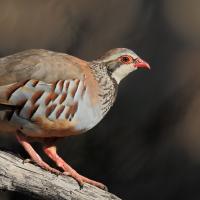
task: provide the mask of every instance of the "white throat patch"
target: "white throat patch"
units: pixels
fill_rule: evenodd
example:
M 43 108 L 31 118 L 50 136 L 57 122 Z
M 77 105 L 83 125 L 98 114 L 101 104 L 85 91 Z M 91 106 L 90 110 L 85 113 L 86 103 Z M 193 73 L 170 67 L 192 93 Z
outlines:
M 122 65 L 115 70 L 112 74 L 112 78 L 114 78 L 117 82 L 119 84 L 121 80 L 127 76 L 127 75 L 133 71 L 137 70 L 137 68 L 135 68 L 134 69 L 133 64 L 128 64 L 130 65 L 126 64 L 124 64 Z

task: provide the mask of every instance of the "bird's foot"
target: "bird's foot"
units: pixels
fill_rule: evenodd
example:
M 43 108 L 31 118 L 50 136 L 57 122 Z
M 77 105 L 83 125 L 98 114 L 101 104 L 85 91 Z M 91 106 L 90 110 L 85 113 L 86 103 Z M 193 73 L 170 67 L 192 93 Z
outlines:
M 53 168 L 46 163 L 42 160 L 38 162 L 37 160 L 37 162 L 30 159 L 26 159 L 22 161 L 24 163 L 22 164 L 30 163 L 35 164 L 41 167 L 41 168 L 50 172 L 57 175 L 61 175 L 62 173 L 62 172 L 54 168 Z
M 107 186 L 101 183 L 90 179 L 81 175 L 78 176 L 82 176 L 81 177 L 83 181 L 84 182 L 95 186 L 103 190 L 108 191 L 108 190 Z
M 105 185 L 101 183 L 90 179 L 79 174 L 74 170 L 72 168 L 72 170 L 65 172 L 62 173 L 65 175 L 70 176 L 75 179 L 78 183 L 80 187 L 80 189 L 82 189 L 85 182 L 86 183 L 87 183 L 95 186 L 103 190 L 109 191 L 108 190 L 108 189 Z
M 46 170 L 52 173 L 57 175 L 61 175 L 62 173 L 62 172 L 50 166 L 46 163 L 44 162 L 40 162 L 42 163 L 35 163 L 37 164 L 42 168 L 45 170 Z
M 25 159 L 21 162 L 23 162 L 23 164 L 30 163 L 34 163 L 34 161 L 30 159 Z
M 43 160 L 39 160 L 35 161 L 30 159 L 26 159 L 22 162 L 25 164 L 26 163 L 32 163 L 39 166 L 43 169 L 52 173 L 56 175 L 61 175 L 62 173 L 62 172 L 50 166 L 45 162 Z
M 101 183 L 99 182 L 94 181 L 83 176 L 79 174 L 68 164 L 58 155 L 56 151 L 56 147 L 53 145 L 46 145 L 48 146 L 44 146 L 43 150 L 57 165 L 59 167 L 64 171 L 64 174 L 72 177 L 79 183 L 81 190 L 83 187 L 84 183 L 88 183 L 97 187 L 104 190 L 107 190 L 107 187 Z

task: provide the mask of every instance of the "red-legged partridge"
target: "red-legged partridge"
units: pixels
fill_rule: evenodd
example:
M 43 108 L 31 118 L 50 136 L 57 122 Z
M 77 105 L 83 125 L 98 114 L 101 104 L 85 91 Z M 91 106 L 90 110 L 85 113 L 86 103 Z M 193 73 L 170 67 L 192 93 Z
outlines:
M 18 140 L 29 154 L 32 160 L 40 166 L 45 169 L 58 174 L 60 172 L 46 164 L 32 147 L 30 141 L 40 141 L 44 144 L 43 149 L 46 154 L 67 174 L 76 179 L 81 186 L 86 182 L 101 188 L 105 188 L 103 184 L 89 179 L 80 175 L 73 169 L 57 154 L 56 149 L 55 142 L 57 138 L 84 133 L 95 126 L 105 115 L 114 103 L 119 82 L 130 73 L 138 68 L 150 68 L 149 65 L 136 55 L 133 51 L 123 48 L 119 48 L 108 51 L 103 57 L 91 62 L 87 62 L 72 56 L 63 53 L 59 53 L 46 50 L 28 50 L 9 56 L 0 59 L 0 126 L 2 131 L 15 133 Z

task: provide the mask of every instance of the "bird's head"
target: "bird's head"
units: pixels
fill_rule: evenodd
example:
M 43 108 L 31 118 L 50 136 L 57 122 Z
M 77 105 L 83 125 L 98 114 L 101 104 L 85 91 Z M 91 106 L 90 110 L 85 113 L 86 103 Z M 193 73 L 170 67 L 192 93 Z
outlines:
M 106 65 L 108 72 L 112 78 L 116 80 L 117 84 L 118 83 L 130 73 L 138 69 L 139 68 L 143 68 L 150 69 L 150 65 L 139 57 L 139 56 L 132 51 L 128 49 L 124 48 L 117 48 L 109 51 L 103 56 L 97 61 L 103 62 Z

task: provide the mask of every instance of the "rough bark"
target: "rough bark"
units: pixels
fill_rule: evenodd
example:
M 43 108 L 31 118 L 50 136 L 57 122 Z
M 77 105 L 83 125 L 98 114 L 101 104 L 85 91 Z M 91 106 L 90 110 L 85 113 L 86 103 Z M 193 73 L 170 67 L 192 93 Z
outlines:
M 117 200 L 121 200 L 118 197 L 108 192 L 87 184 L 84 185 L 83 189 L 80 190 L 80 188 L 76 181 L 70 177 L 62 175 L 57 176 L 57 175 L 51 173 L 46 171 L 35 165 L 30 163 L 24 163 L 23 160 L 10 153 L 0 150 L 0 190 L 5 190 L 21 192 L 38 199 L 42 199 L 49 200 L 47 199 L 56 200 L 97 200 L 104 199 Z

